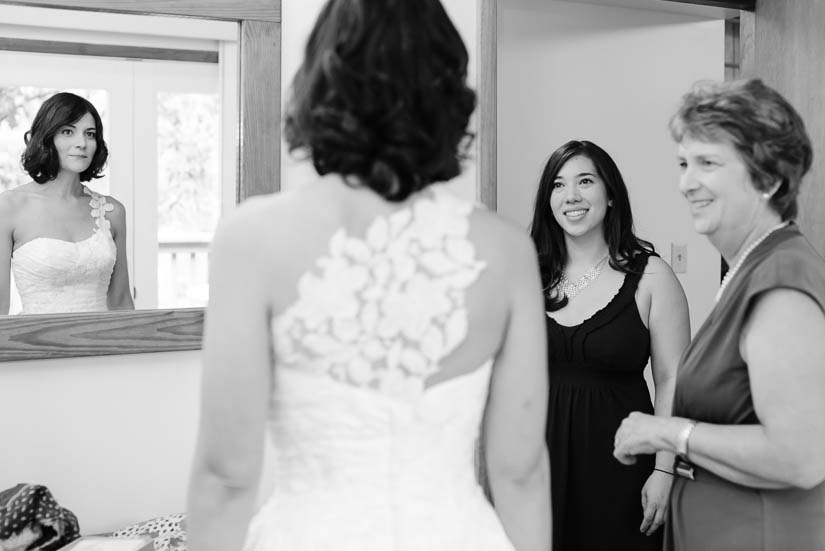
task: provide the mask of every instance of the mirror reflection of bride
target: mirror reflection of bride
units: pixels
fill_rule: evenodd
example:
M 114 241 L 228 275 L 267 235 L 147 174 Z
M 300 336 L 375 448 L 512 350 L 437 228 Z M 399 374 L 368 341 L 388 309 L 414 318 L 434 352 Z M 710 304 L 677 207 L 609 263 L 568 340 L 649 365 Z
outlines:
M 92 312 L 134 308 L 127 271 L 125 210 L 122 204 L 113 198 L 92 191 L 84 183 L 100 176 L 108 156 L 101 119 L 95 107 L 87 100 L 74 94 L 63 92 L 54 95 L 43 103 L 25 137 L 26 147 L 21 163 L 33 181 L 0 194 L 0 314 L 8 314 L 10 297 L 10 273 L 13 273 L 22 303 L 22 314 Z

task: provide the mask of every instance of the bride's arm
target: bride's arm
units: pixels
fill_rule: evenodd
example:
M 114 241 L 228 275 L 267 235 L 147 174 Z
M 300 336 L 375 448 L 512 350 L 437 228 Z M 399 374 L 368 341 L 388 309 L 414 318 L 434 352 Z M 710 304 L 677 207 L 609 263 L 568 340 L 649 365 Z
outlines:
M 10 268 L 13 245 L 13 215 L 14 209 L 7 192 L 0 195 L 0 315 L 8 315 L 10 306 Z
M 265 424 L 270 384 L 270 361 L 268 329 L 268 310 L 264 270 L 257 260 L 261 242 L 252 238 L 239 211 L 247 212 L 241 206 L 220 228 L 215 238 L 211 254 L 210 296 L 205 325 L 200 425 L 188 496 L 188 541 L 190 551 L 241 550 L 254 506 L 262 464 Z
M 512 278 L 508 284 L 512 303 L 504 342 L 495 360 L 488 408 L 485 414 L 485 456 L 494 505 L 508 536 L 518 551 L 545 551 L 550 549 L 552 523 L 550 507 L 549 464 L 545 435 L 548 388 L 546 333 L 540 280 L 535 251 L 530 240 L 525 237 L 512 247 Z
M 133 310 L 134 307 L 128 273 L 126 249 L 126 215 L 124 206 L 114 198 L 108 197 L 109 202 L 114 206 L 114 210 L 108 216 L 112 229 L 112 234 L 116 247 L 116 259 L 108 290 L 107 301 L 109 310 Z

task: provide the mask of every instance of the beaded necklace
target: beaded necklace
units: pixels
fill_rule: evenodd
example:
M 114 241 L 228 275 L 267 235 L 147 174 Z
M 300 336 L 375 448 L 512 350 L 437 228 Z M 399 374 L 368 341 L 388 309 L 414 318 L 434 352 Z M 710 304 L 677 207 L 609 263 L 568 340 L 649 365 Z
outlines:
M 748 246 L 733 267 L 726 273 L 716 294 L 715 301 L 718 303 L 724 291 L 744 262 L 750 253 L 769 236 L 776 231 L 788 225 L 789 221 L 785 221 L 772 228 Z
M 559 281 L 559 286 L 569 300 L 571 300 L 580 293 L 596 279 L 598 278 L 609 255 L 606 255 L 601 259 L 592 267 L 585 272 L 580 278 L 575 281 L 571 281 L 567 276 L 565 272 L 563 272 Z

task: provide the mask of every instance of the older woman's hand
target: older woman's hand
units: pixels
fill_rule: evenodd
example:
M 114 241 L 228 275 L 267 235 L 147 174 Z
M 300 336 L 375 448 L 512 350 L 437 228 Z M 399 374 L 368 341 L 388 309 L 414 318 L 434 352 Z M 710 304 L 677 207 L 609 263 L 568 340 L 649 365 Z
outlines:
M 633 412 L 624 419 L 616 433 L 614 441 L 614 457 L 623 464 L 630 465 L 635 463 L 637 454 L 652 454 L 662 450 L 674 451 L 668 443 L 673 441 L 672 435 L 678 434 L 679 424 L 672 418 L 666 418 L 638 412 Z

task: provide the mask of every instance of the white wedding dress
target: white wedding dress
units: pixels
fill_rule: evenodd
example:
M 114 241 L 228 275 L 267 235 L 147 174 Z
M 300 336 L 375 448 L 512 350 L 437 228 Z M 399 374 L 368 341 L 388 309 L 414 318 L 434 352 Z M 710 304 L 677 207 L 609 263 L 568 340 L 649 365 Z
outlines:
M 107 310 L 107 293 L 116 258 L 116 248 L 105 213 L 114 209 L 106 198 L 84 186 L 84 193 L 90 196 L 91 217 L 94 222 L 93 234 L 84 240 L 74 242 L 40 236 L 23 244 L 12 253 L 11 268 L 22 305 L 21 314 L 38 314 L 80 312 L 98 312 Z
M 297 302 L 271 321 L 275 363 L 269 422 L 273 450 L 274 492 L 250 523 L 245 549 L 249 551 L 414 551 L 507 551 L 514 549 L 475 477 L 474 455 L 491 379 L 492 359 L 434 384 L 427 382 L 440 371 L 440 362 L 466 339 L 468 323 L 464 294 L 484 268 L 467 237 L 472 206 L 436 185 L 409 205 L 387 217 L 377 217 L 361 240 L 339 230 L 331 239 L 328 252 L 299 280 Z

